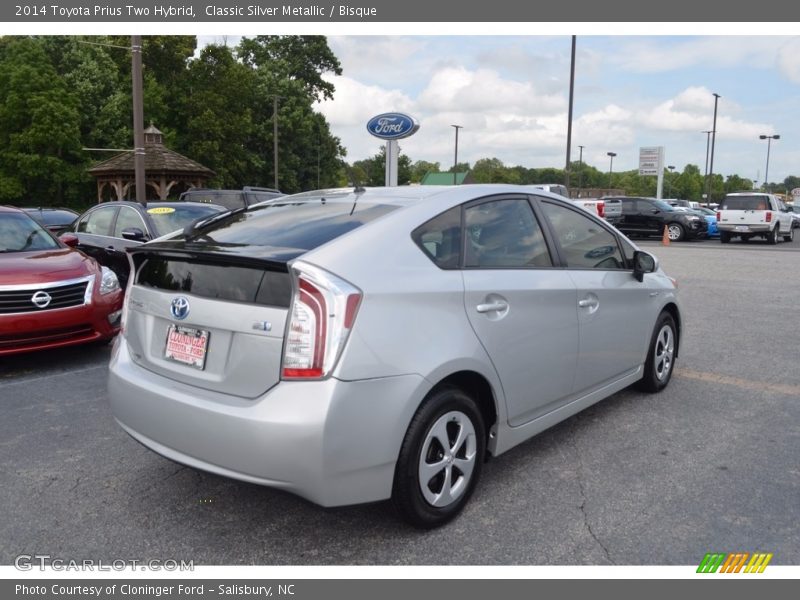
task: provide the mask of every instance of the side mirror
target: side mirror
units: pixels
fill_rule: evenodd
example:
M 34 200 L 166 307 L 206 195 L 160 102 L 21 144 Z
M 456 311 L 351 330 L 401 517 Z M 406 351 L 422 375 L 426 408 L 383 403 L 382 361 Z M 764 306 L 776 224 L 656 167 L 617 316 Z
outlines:
M 69 247 L 72 248 L 76 248 L 79 243 L 79 238 L 75 234 L 71 233 L 65 233 L 59 236 L 59 240 Z
M 140 228 L 134 227 L 130 227 L 122 230 L 121 234 L 123 239 L 131 241 L 141 242 L 146 241 L 147 237 L 145 233 Z
M 643 283 L 644 274 L 655 272 L 658 267 L 657 259 L 652 255 L 643 251 L 638 250 L 634 252 L 633 263 L 633 275 L 636 280 Z

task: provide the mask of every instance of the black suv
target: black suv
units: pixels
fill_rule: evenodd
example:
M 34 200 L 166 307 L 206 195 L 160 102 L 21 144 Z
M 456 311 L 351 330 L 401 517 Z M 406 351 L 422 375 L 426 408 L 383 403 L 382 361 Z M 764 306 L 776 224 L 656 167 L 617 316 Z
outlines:
M 209 189 L 197 188 L 186 191 L 180 195 L 179 200 L 212 204 L 225 207 L 230 210 L 250 206 L 254 204 L 281 197 L 285 194 L 276 189 L 246 186 L 242 190 L 218 189 Z
M 631 197 L 620 197 L 622 208 L 622 215 L 610 220 L 618 229 L 630 237 L 643 236 L 662 236 L 666 226 L 669 239 L 673 241 L 703 237 L 707 236 L 707 225 L 705 218 L 693 213 L 675 210 L 675 208 L 664 201 L 651 198 Z

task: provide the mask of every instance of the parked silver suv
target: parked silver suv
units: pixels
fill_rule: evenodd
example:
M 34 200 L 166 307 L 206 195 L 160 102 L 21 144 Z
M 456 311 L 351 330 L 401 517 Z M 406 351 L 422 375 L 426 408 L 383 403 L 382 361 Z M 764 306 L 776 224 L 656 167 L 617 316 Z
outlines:
M 177 462 L 237 479 L 285 489 L 326 506 L 392 499 L 402 516 L 419 527 L 437 526 L 457 514 L 472 493 L 487 454 L 497 455 L 634 382 L 653 393 L 667 386 L 677 356 L 681 320 L 674 282 L 662 272 L 653 256 L 640 251 L 609 224 L 554 194 L 508 185 L 470 185 L 455 187 L 411 187 L 321 191 L 285 197 L 133 250 L 123 329 L 112 355 L 109 384 L 112 411 L 120 425 L 138 441 Z

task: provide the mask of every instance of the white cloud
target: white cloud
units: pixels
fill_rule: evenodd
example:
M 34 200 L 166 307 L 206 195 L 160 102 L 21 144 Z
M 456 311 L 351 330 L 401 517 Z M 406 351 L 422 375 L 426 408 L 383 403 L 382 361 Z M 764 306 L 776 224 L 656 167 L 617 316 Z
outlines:
M 788 38 L 777 36 L 742 37 L 736 36 L 719 36 L 715 37 L 691 38 L 683 42 L 674 38 L 622 40 L 618 45 L 617 51 L 606 58 L 626 70 L 645 73 L 662 72 L 700 66 L 710 68 L 743 66 L 769 68 L 773 66 L 777 52 L 786 42 Z
M 777 63 L 782 74 L 790 81 L 794 83 L 800 83 L 800 38 L 793 38 L 781 47 L 778 52 Z

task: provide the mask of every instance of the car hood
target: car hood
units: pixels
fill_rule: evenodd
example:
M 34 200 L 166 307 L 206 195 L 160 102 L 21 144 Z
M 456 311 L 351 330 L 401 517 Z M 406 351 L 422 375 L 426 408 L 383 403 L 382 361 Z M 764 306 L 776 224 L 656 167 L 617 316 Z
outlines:
M 95 262 L 83 254 L 70 248 L 61 248 L 47 251 L 0 253 L 0 285 L 16 285 L 32 283 L 47 283 L 76 278 L 96 273 L 97 267 Z

